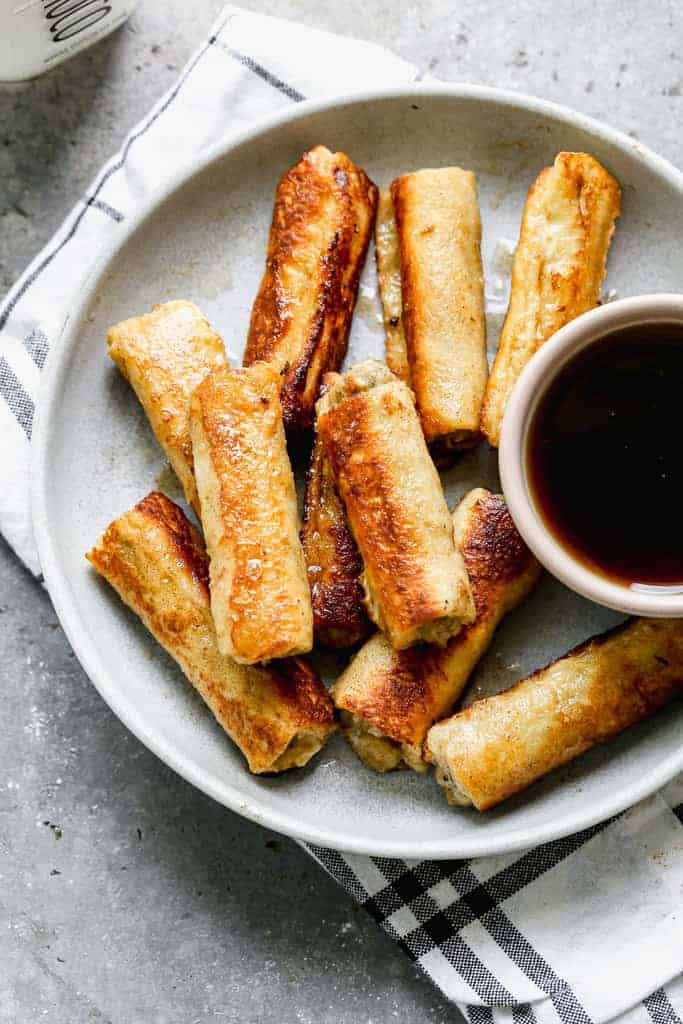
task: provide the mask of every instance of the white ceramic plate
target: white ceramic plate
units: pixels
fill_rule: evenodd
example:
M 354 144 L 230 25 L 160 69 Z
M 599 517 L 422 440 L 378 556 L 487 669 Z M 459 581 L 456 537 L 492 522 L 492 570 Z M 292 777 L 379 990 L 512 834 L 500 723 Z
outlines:
M 34 522 L 44 573 L 55 607 L 77 656 L 106 701 L 132 731 L 182 776 L 233 810 L 274 829 L 316 843 L 374 855 L 441 858 L 501 853 L 573 832 L 605 818 L 658 788 L 683 767 L 683 703 L 627 732 L 615 744 L 594 751 L 486 815 L 448 807 L 432 777 L 402 772 L 381 777 L 366 769 L 338 736 L 306 770 L 267 780 L 248 775 L 242 759 L 172 663 L 103 581 L 88 568 L 83 555 L 106 524 L 159 484 L 164 461 L 134 395 L 105 354 L 106 326 L 172 297 L 196 300 L 224 337 L 233 358 L 239 361 L 251 306 L 262 270 L 275 184 L 282 172 L 318 141 L 345 151 L 382 185 L 398 173 L 426 166 L 458 164 L 476 171 L 479 180 L 491 347 L 495 349 L 507 285 L 499 272 L 498 239 L 516 239 L 526 189 L 559 149 L 590 150 L 615 173 L 623 185 L 623 212 L 612 249 L 607 286 L 624 295 L 680 289 L 682 280 L 683 176 L 633 140 L 562 108 L 518 95 L 474 86 L 420 87 L 290 108 L 255 131 L 204 155 L 170 182 L 150 206 L 129 221 L 116 247 L 93 273 L 45 370 L 45 391 L 35 431 Z M 529 602 L 504 624 L 472 680 L 475 695 L 504 688 L 584 638 L 613 624 L 617 617 L 546 579 Z M 348 361 L 383 352 L 373 261 L 370 257 L 355 318 Z M 495 456 L 483 445 L 444 477 L 450 505 L 475 484 L 498 488 Z

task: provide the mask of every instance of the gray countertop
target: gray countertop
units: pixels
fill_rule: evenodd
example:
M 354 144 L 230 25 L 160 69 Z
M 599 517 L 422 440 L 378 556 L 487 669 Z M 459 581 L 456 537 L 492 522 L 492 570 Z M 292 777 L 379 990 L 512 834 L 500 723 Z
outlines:
M 0 659 L 3 695 L 3 738 L 0 754 L 0 1021 L 14 1024 L 104 1022 L 115 1024 L 201 1024 L 205 1022 L 353 1024 L 457 1021 L 460 1016 L 377 928 L 297 846 L 229 813 L 178 778 L 126 731 L 98 696 L 73 656 L 45 594 L 0 541 Z M 380 1 L 270 0 L 247 6 L 382 43 L 439 77 L 504 86 L 553 99 L 614 124 L 681 165 L 683 154 L 679 128 L 683 103 L 683 15 L 677 0 L 644 6 L 629 0 L 578 1 L 553 7 L 540 0 Z M 172 81 L 222 5 L 216 0 L 168 0 L 163 4 L 147 0 L 119 33 L 38 81 L 0 88 L 0 286 L 6 290 L 49 237 L 103 161 L 117 148 L 124 134 Z

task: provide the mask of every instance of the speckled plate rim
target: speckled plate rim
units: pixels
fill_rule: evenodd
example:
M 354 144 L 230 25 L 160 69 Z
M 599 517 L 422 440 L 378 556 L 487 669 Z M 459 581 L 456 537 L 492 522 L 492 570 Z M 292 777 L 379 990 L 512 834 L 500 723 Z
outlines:
M 484 817 L 481 832 L 471 837 L 454 834 L 453 841 L 421 842 L 384 841 L 338 834 L 329 830 L 300 826 L 293 806 L 291 815 L 261 807 L 259 801 L 245 797 L 239 786 L 228 780 L 217 786 L 200 767 L 156 732 L 153 723 L 121 696 L 96 646 L 80 628 L 81 617 L 60 561 L 48 511 L 51 427 L 57 416 L 71 349 L 78 336 L 84 316 L 104 275 L 130 237 L 173 193 L 224 155 L 274 130 L 317 113 L 376 101 L 430 99 L 472 100 L 525 111 L 580 130 L 633 155 L 670 184 L 683 197 L 683 173 L 642 144 L 619 131 L 561 105 L 513 91 L 475 85 L 430 83 L 347 94 L 322 101 L 306 101 L 258 122 L 254 127 L 221 140 L 178 169 L 152 199 L 139 205 L 118 230 L 82 286 L 78 302 L 68 314 L 48 358 L 42 376 L 43 384 L 33 432 L 31 479 L 33 525 L 43 576 L 60 622 L 81 665 L 107 704 L 132 733 L 172 769 L 213 799 L 246 818 L 293 838 L 356 854 L 423 859 L 439 859 L 496 855 L 535 846 L 582 830 L 610 818 L 658 790 L 683 769 L 683 746 L 634 784 L 605 794 L 603 799 L 588 804 L 578 800 L 576 813 L 534 827 L 513 829 L 487 838 Z

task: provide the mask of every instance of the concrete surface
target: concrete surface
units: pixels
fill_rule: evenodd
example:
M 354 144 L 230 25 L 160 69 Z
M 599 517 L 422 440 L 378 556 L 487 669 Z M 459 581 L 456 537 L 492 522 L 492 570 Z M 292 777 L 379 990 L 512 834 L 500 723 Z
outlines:
M 14 1024 L 104 1022 L 124 1024 L 199 1024 L 206 1022 L 360 1024 L 455 1022 L 460 1017 L 339 889 L 294 845 L 232 815 L 178 779 L 127 733 L 97 695 L 73 657 L 46 596 L 0 542 L 0 660 L 3 696 L 0 764 L 0 1021 Z M 502 85 L 557 100 L 627 130 L 680 165 L 683 156 L 679 130 L 683 101 L 683 14 L 676 0 L 647 6 L 627 0 L 549 5 L 542 0 L 407 1 L 403 0 L 272 0 L 248 6 L 383 43 L 440 77 Z M 49 236 L 98 167 L 176 74 L 220 8 L 218 0 L 147 2 L 120 33 L 41 80 L 0 89 L 0 288 L 6 289 Z

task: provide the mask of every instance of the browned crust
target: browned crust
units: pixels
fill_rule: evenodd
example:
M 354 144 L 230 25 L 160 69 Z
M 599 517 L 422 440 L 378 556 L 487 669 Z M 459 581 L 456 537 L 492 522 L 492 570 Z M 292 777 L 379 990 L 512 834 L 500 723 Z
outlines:
M 441 569 L 445 560 L 455 576 L 462 565 L 449 535 L 450 525 L 440 482 L 429 457 L 409 389 L 380 364 L 367 360 L 341 378 L 327 376 L 328 394 L 322 400 L 319 427 L 334 476 L 335 485 L 345 505 L 353 535 L 364 561 L 366 584 L 369 594 L 368 611 L 380 627 L 386 631 L 394 647 L 407 647 L 418 640 L 420 630 L 441 619 L 449 621 L 451 634 L 465 621 L 471 621 L 475 611 L 464 570 L 446 586 Z M 395 449 L 402 444 L 408 463 L 398 471 Z M 428 513 L 431 519 L 429 541 L 421 517 Z M 444 601 L 451 602 L 446 611 Z
M 342 696 L 340 690 L 335 690 L 334 698 L 336 707 L 363 719 L 383 736 L 397 743 L 416 747 L 420 745 L 433 719 L 430 709 L 433 693 L 447 685 L 447 678 L 442 668 L 442 648 L 432 645 L 424 645 L 395 652 L 389 673 L 382 663 L 366 694 L 357 694 L 353 696 Z M 429 724 L 424 726 L 425 718 Z
M 205 547 L 199 532 L 179 507 L 161 492 L 152 492 L 135 505 L 136 510 L 165 531 L 175 548 L 180 562 L 186 567 L 193 581 L 202 586 L 208 595 L 209 585 L 209 565 Z
M 279 378 L 274 366 L 262 362 L 234 371 L 218 371 L 206 377 L 191 399 L 190 424 L 197 485 L 201 501 L 203 526 L 211 561 L 211 600 L 220 650 L 241 662 L 249 664 L 309 651 L 313 641 L 313 623 L 309 589 L 300 538 L 295 485 L 286 447 L 279 396 Z
M 324 372 L 338 370 L 345 355 L 359 281 L 373 226 L 377 201 L 377 189 L 367 176 L 343 153 L 332 153 L 323 146 L 316 146 L 283 176 L 277 189 L 265 271 L 253 308 L 244 359 L 245 367 L 258 360 L 274 362 L 283 377 L 281 399 L 287 432 L 310 429 L 315 405 Z
M 585 153 L 560 152 L 551 167 L 544 168 L 530 188 L 525 205 L 513 268 L 510 301 L 482 406 L 482 432 L 491 445 L 498 446 L 506 402 L 527 360 L 562 326 L 597 305 L 606 268 L 607 255 L 616 220 L 620 213 L 620 185 L 595 158 Z
M 301 535 L 311 591 L 316 639 L 324 645 L 335 648 L 352 646 L 366 636 L 372 628 L 363 603 L 363 590 L 359 578 L 363 568 L 362 560 L 348 525 L 344 508 L 335 488 L 331 468 L 321 439 L 316 429 L 306 482 L 302 530 Z
M 303 729 L 316 725 L 327 727 L 333 726 L 334 714 L 332 701 L 313 666 L 306 657 L 298 656 L 272 662 L 268 667 L 281 701 L 293 709 L 297 725 Z
M 345 478 L 345 469 L 355 461 L 354 481 L 345 484 L 342 492 L 350 498 L 373 495 L 376 501 L 361 500 L 354 503 L 353 527 L 355 536 L 362 549 L 376 551 L 375 585 L 382 593 L 387 612 L 400 628 L 407 628 L 410 621 L 429 619 L 437 613 L 431 591 L 423 587 L 421 575 L 414 573 L 419 552 L 413 524 L 406 515 L 403 506 L 397 503 L 395 481 L 377 448 L 374 421 L 368 414 L 366 394 L 360 393 L 329 412 L 324 421 L 324 433 L 328 455 L 333 466 L 335 479 Z M 404 410 L 402 402 L 389 389 L 382 396 L 383 409 L 388 422 L 394 415 L 400 416 Z M 410 611 L 406 608 L 403 590 L 410 587 Z M 353 458 L 356 452 L 366 453 L 362 462 Z M 395 580 L 400 582 L 400 590 L 394 587 Z
M 443 647 L 427 645 L 394 652 L 379 637 L 371 638 L 336 684 L 333 695 L 337 708 L 361 719 L 381 736 L 412 748 L 418 758 L 428 729 L 437 718 L 446 713 L 462 693 L 471 671 L 488 646 L 500 620 L 526 597 L 540 575 L 540 567 L 518 534 L 503 498 L 481 488 L 466 495 L 454 516 L 462 552 L 473 592 L 477 614 L 474 622 L 466 626 Z
M 595 745 L 615 738 L 620 732 L 663 707 L 683 692 L 683 621 L 636 619 L 578 645 L 558 660 L 537 671 L 500 694 L 475 703 L 458 714 L 435 725 L 428 735 L 426 756 L 438 766 L 440 781 L 459 802 L 472 802 L 480 810 L 487 810 Z
M 176 660 L 222 726 L 242 750 L 253 772 L 268 772 L 305 763 L 335 729 L 331 699 L 309 662 L 302 658 L 293 658 L 264 667 L 241 666 L 219 652 L 208 599 L 208 559 L 200 534 L 177 505 L 160 492 L 153 492 L 128 512 L 112 522 L 86 557 L 140 618 L 162 646 Z
M 173 300 L 153 307 L 149 313 L 130 318 L 109 328 L 107 339 L 109 355 L 136 392 L 158 441 L 164 450 L 183 488 L 187 500 L 199 515 L 199 504 L 193 472 L 193 463 L 188 424 L 188 410 L 192 391 L 211 370 L 228 365 L 222 340 L 195 304 L 185 300 Z
M 480 438 L 479 422 L 487 375 L 483 274 L 480 250 L 481 226 L 474 173 L 455 167 L 422 170 L 395 178 L 390 187 L 400 252 L 402 319 L 411 382 L 425 435 L 442 465 L 454 460 L 458 450 L 474 446 Z
M 164 543 L 172 552 L 180 574 L 187 577 L 202 596 L 202 603 L 208 603 L 209 593 L 208 579 L 209 573 L 208 560 L 201 536 L 195 526 L 190 523 L 182 509 L 160 492 L 151 492 L 128 513 L 112 522 L 105 530 L 97 544 L 85 556 L 102 576 L 116 585 L 117 590 L 126 592 L 126 604 L 156 618 L 155 637 L 167 649 L 171 648 L 175 640 L 189 625 L 187 616 L 178 611 L 173 602 L 168 602 L 163 616 L 156 617 L 157 594 L 150 590 L 147 577 L 140 574 L 135 553 L 124 529 L 135 516 L 147 521 L 164 539 Z
M 473 629 L 500 601 L 501 591 L 507 583 L 525 578 L 530 572 L 534 579 L 540 574 L 540 567 L 517 531 L 504 499 L 501 495 L 491 493 L 483 490 L 470 512 L 470 528 L 467 532 L 461 549 L 470 580 L 475 603 L 477 619 L 466 629 Z M 457 636 L 452 642 L 457 645 Z

